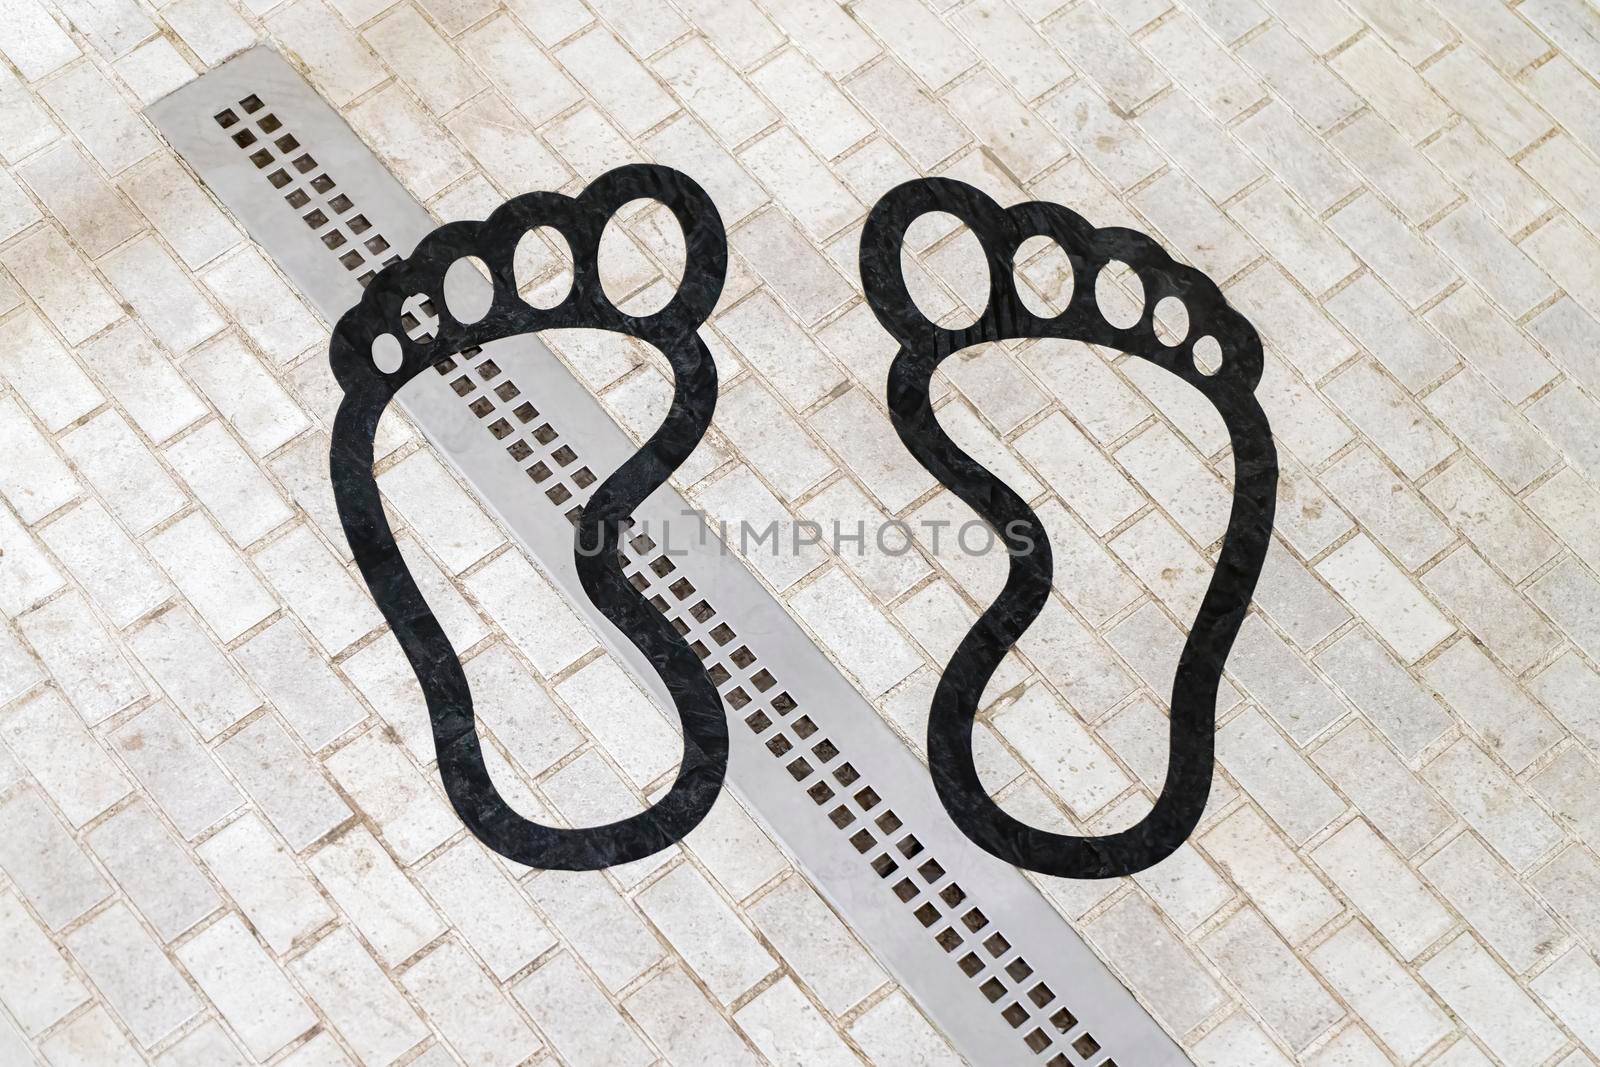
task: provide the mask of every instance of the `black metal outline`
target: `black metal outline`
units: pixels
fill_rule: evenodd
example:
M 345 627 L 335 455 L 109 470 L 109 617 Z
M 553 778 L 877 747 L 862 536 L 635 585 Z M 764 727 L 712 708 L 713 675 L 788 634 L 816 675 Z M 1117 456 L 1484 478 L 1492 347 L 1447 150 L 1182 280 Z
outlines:
M 631 512 L 688 458 L 711 421 L 717 393 L 716 366 L 697 332 L 716 304 L 725 279 L 727 251 L 723 225 L 713 202 L 695 182 L 672 168 L 639 164 L 609 170 L 575 198 L 549 192 L 528 193 L 505 203 L 486 220 L 449 223 L 423 238 L 411 255 L 381 270 L 358 303 L 341 317 L 330 343 L 330 366 L 344 393 L 333 428 L 330 461 L 333 488 L 344 533 L 369 589 L 405 652 L 426 697 L 441 776 L 452 805 L 469 829 L 490 848 L 522 864 L 545 869 L 594 870 L 646 857 L 680 840 L 707 814 L 720 792 L 728 760 L 728 727 L 719 694 L 690 646 L 625 577 L 619 554 Z M 664 354 L 675 372 L 672 408 L 647 442 L 595 489 L 575 527 L 574 555 L 582 588 L 611 623 L 650 661 L 671 695 L 684 735 L 684 755 L 672 788 L 644 811 L 606 825 L 571 829 L 541 825 L 514 811 L 491 782 L 476 732 L 471 692 L 460 661 L 401 557 L 383 510 L 373 472 L 375 434 L 381 413 L 402 385 L 463 349 L 517 334 L 572 327 L 610 330 L 648 342 Z M 611 304 L 600 284 L 598 256 L 604 225 L 622 205 L 639 197 L 661 201 L 682 228 L 686 255 L 683 279 L 671 302 L 650 316 L 627 315 Z M 517 293 L 512 256 L 523 234 L 542 225 L 559 230 L 574 255 L 574 281 L 564 301 L 549 309 L 532 308 Z M 471 324 L 456 320 L 444 296 L 444 274 L 452 262 L 473 255 L 487 264 L 494 290 L 491 308 Z M 402 304 L 416 293 L 430 297 L 440 319 L 433 338 L 413 341 L 401 327 Z M 385 333 L 401 343 L 402 365 L 389 374 L 373 365 L 371 343 Z
M 867 218 L 860 246 L 860 272 L 868 305 L 901 347 L 889 372 L 887 400 L 895 430 L 917 461 L 992 526 L 1011 554 L 1008 578 L 1000 594 L 966 634 L 942 674 L 931 706 L 927 756 L 937 793 L 955 824 L 981 847 L 1016 866 L 1061 877 L 1104 878 L 1136 873 L 1161 861 L 1186 840 L 1204 811 L 1212 780 L 1216 695 L 1225 661 L 1246 613 L 1268 547 L 1275 509 L 1278 462 L 1267 419 L 1252 393 L 1262 373 L 1262 349 L 1255 330 L 1203 272 L 1174 262 L 1150 237 L 1125 228 L 1096 229 L 1079 215 L 1054 203 L 1030 202 L 1003 209 L 979 189 L 953 179 L 927 178 L 903 183 L 880 198 Z M 1098 838 L 1058 834 L 1027 825 L 998 807 L 979 780 L 972 749 L 972 728 L 983 690 L 1004 656 L 1037 617 L 1051 590 L 1053 563 L 1047 533 L 1024 500 L 955 444 L 938 424 L 929 401 L 931 375 L 943 359 L 975 344 L 1018 338 L 1066 338 L 1126 351 L 1173 373 L 1206 396 L 1222 417 L 1231 439 L 1236 476 L 1231 512 L 1218 563 L 1188 637 L 1173 679 L 1168 774 L 1152 811 L 1134 827 Z M 929 212 L 948 212 L 971 228 L 983 250 L 990 279 L 988 303 L 977 320 L 963 329 L 943 329 L 923 316 L 907 290 L 900 261 L 906 230 L 915 219 Z M 1014 283 L 1016 253 L 1022 242 L 1038 234 L 1052 239 L 1065 251 L 1074 272 L 1074 293 L 1062 314 L 1042 319 L 1025 306 Z M 1139 321 L 1126 329 L 1113 326 L 1098 312 L 1094 291 L 1099 272 L 1112 260 L 1130 265 L 1144 286 L 1145 302 Z M 1154 307 L 1167 295 L 1184 300 L 1191 325 L 1186 339 L 1169 347 L 1154 332 Z M 1194 364 L 1193 343 L 1208 334 L 1220 343 L 1225 359 L 1216 374 L 1206 374 Z

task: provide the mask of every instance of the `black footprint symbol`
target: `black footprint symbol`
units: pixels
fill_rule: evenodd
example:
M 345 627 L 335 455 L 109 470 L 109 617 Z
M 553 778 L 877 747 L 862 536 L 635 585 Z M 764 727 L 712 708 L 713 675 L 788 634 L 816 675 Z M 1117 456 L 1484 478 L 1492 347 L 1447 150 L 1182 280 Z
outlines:
M 1278 468 L 1268 421 L 1252 394 L 1263 369 L 1258 335 L 1205 274 L 1174 262 L 1149 236 L 1125 228 L 1096 229 L 1074 212 L 1054 204 L 1034 201 L 1003 210 L 984 193 L 958 180 L 924 179 L 903 183 L 880 199 L 871 211 L 861 240 L 860 270 L 866 297 L 878 320 L 902 346 L 888 375 L 888 404 L 897 434 L 917 460 L 992 526 L 1010 550 L 1009 573 L 1004 588 L 959 644 L 937 685 L 928 728 L 928 760 L 937 791 L 952 820 L 978 845 L 1016 866 L 1063 877 L 1100 878 L 1136 873 L 1164 859 L 1188 837 L 1203 811 L 1211 785 L 1217 689 L 1224 663 L 1245 615 L 1270 540 Z M 943 359 L 972 345 L 1015 338 L 1075 339 L 1131 353 L 1174 373 L 1203 394 L 1220 413 L 1230 435 L 1235 466 L 1233 505 L 1218 564 L 1186 642 L 1172 684 L 1168 775 L 1153 810 L 1133 828 L 1105 836 L 1081 837 L 1040 830 L 1008 815 L 986 794 L 973 761 L 972 726 L 983 690 L 1003 657 L 1039 614 L 1051 589 L 1053 563 L 1048 538 L 1030 507 L 997 477 L 959 449 L 937 423 L 928 398 L 932 373 Z M 901 268 L 902 243 L 912 221 L 929 212 L 948 212 L 968 225 L 984 250 L 990 281 L 987 309 L 969 327 L 947 330 L 925 319 L 909 295 Z M 1014 259 L 1021 243 L 1037 234 L 1055 240 L 1071 263 L 1075 282 L 1069 305 L 1057 316 L 1043 319 L 1025 307 L 1014 282 Z M 1147 297 L 1139 322 L 1124 328 L 1110 324 L 1095 303 L 1095 279 L 1113 260 L 1128 264 L 1141 280 Z M 1153 309 L 1167 295 L 1183 300 L 1191 326 L 1188 337 L 1169 347 L 1155 333 Z M 1196 364 L 1195 343 L 1208 335 L 1220 344 L 1222 367 L 1209 374 Z
M 720 791 L 728 758 L 728 730 L 719 695 L 690 646 L 626 579 L 619 555 L 630 513 L 688 458 L 711 421 L 717 390 L 716 366 L 696 332 L 715 306 L 724 282 L 727 256 L 724 228 L 710 197 L 686 175 L 661 166 L 631 165 L 605 173 L 575 198 L 543 191 L 512 198 L 484 221 L 446 224 L 425 237 L 410 256 L 383 269 L 337 326 L 330 345 L 331 367 L 344 392 L 332 436 L 331 475 L 342 525 L 362 575 L 411 664 L 428 705 L 441 777 L 458 816 L 487 846 L 518 862 L 544 869 L 595 870 L 648 856 L 681 839 L 706 815 Z M 644 812 L 606 825 L 573 829 L 544 826 L 513 811 L 491 782 L 476 733 L 471 693 L 458 656 L 416 585 L 392 537 L 373 474 L 374 438 L 380 415 L 399 388 L 424 370 L 464 349 L 517 334 L 560 328 L 605 329 L 643 340 L 664 353 L 674 371 L 674 394 L 669 414 L 643 447 L 598 486 L 576 522 L 574 552 L 581 585 L 594 604 L 652 663 L 671 695 L 684 733 L 684 752 L 677 778 L 668 792 Z M 680 288 L 667 305 L 647 317 L 624 314 L 606 298 L 599 279 L 599 246 L 607 221 L 623 204 L 639 198 L 657 199 L 672 212 L 682 229 L 687 262 Z M 517 293 L 513 258 L 522 235 L 544 225 L 561 232 L 574 256 L 573 282 L 563 302 L 546 309 L 531 307 Z M 493 288 L 492 304 L 477 317 L 452 308 L 443 282 L 449 266 L 469 255 L 487 264 Z M 440 317 L 434 336 L 413 339 L 402 326 L 406 303 L 418 294 L 430 301 Z M 379 366 L 374 356 L 398 350 L 398 367 Z

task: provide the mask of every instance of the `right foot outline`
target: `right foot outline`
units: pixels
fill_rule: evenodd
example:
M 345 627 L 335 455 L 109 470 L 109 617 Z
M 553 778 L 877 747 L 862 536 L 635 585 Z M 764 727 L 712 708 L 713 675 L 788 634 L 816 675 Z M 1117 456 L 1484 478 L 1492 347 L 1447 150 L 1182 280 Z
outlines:
M 1227 655 L 1244 619 L 1270 540 L 1276 498 L 1277 462 L 1269 424 L 1253 393 L 1261 375 L 1263 356 L 1258 334 L 1204 273 L 1174 261 L 1153 239 L 1132 229 L 1096 228 L 1064 206 L 1036 201 L 1003 209 L 982 191 L 950 178 L 926 178 L 903 183 L 880 198 L 870 213 L 861 238 L 860 272 L 868 305 L 901 347 L 890 368 L 887 399 L 895 431 L 918 462 L 983 518 L 1008 548 L 1010 567 L 1005 587 L 962 640 L 940 677 L 928 718 L 928 763 L 938 795 L 957 827 L 985 850 L 1019 867 L 1063 877 L 1102 878 L 1137 873 L 1163 860 L 1188 838 L 1204 809 L 1212 781 L 1216 696 Z M 933 415 L 929 394 L 932 374 L 942 360 L 972 345 L 1018 338 L 1067 338 L 1128 352 L 1175 374 L 1207 398 L 1227 425 L 1235 463 L 1233 503 L 1220 558 L 1184 646 L 1173 681 L 1167 779 L 1151 812 L 1131 828 L 1101 837 L 1060 834 L 1027 825 L 1000 808 L 979 780 L 972 749 L 972 728 L 984 689 L 1003 657 L 1037 617 L 1050 593 L 1053 565 L 1048 536 L 1027 502 L 950 440 Z M 987 304 L 977 320 L 963 328 L 943 328 L 922 315 L 907 289 L 900 261 L 907 230 L 917 218 L 932 212 L 948 213 L 968 225 L 983 250 L 991 281 Z M 1015 281 L 1015 255 L 1025 239 L 1049 237 L 1066 253 L 1074 274 L 1072 298 L 1060 315 L 1040 317 L 1023 302 Z M 1126 328 L 1107 322 L 1094 297 L 1098 273 L 1117 260 L 1134 269 L 1145 289 L 1140 320 Z M 1171 346 L 1155 333 L 1154 308 L 1168 295 L 1185 302 L 1190 332 Z M 1209 374 L 1196 363 L 1195 343 L 1210 335 L 1224 352 L 1221 368 Z

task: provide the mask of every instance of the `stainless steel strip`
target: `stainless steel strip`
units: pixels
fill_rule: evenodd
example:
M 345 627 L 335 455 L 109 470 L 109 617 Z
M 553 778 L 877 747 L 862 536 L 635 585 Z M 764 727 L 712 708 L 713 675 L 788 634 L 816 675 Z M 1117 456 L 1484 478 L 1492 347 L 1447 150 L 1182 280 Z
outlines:
M 974 846 L 948 821 L 925 769 L 744 565 L 709 536 L 669 558 L 645 537 L 628 550 L 629 573 L 698 648 L 717 681 L 733 724 L 729 781 L 863 940 L 969 1060 L 1067 1067 L 1156 1067 L 1190 1061 L 1022 874 Z M 150 115 L 172 144 L 330 322 L 357 301 L 363 276 L 409 250 L 436 224 L 335 112 L 271 49 L 257 47 L 152 105 Z M 596 473 L 613 469 L 636 448 L 584 388 L 535 336 L 497 341 L 409 384 L 399 396 L 409 415 L 662 706 L 671 706 L 654 672 L 587 600 L 576 578 L 567 510 L 583 501 Z M 651 530 L 669 518 L 681 528 L 689 506 L 666 486 L 636 516 Z

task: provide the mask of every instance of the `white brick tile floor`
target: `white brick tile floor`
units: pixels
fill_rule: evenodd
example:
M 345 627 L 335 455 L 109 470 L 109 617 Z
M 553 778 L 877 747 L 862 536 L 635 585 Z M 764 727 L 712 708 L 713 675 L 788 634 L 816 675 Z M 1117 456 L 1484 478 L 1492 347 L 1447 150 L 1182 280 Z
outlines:
M 883 403 L 890 345 L 862 302 L 854 260 L 864 211 L 898 180 L 938 173 L 977 183 L 1001 200 L 1056 199 L 1102 225 L 1134 225 L 1208 272 L 1257 326 L 1270 351 L 1260 398 L 1276 424 L 1283 474 L 1274 547 L 1221 691 L 1215 795 L 1188 847 L 1136 879 L 1039 886 L 1198 1064 L 1582 1066 L 1600 1060 L 1600 574 L 1597 372 L 1600 14 L 1578 0 L 1078 0 L 627 2 L 616 0 L 10 0 L 0 18 L 0 782 L 0 1062 L 157 1063 L 941 1064 L 959 1062 L 944 1038 L 731 794 L 680 847 L 611 873 L 532 872 L 495 858 L 466 833 L 442 796 L 420 692 L 350 565 L 325 482 L 326 430 L 337 395 L 325 368 L 326 327 L 157 136 L 138 109 L 258 40 L 278 46 L 439 218 L 476 217 L 527 188 L 574 190 L 628 159 L 677 165 L 709 188 L 730 230 L 730 281 L 708 334 L 723 375 L 715 427 L 678 481 L 696 503 L 728 522 L 965 522 L 968 514 L 898 446 Z M 935 382 L 941 423 L 1030 502 L 1053 535 L 1057 597 L 1008 661 L 977 732 L 979 766 L 1009 811 L 1077 833 L 1127 824 L 1160 791 L 1170 670 L 1215 562 L 1233 469 L 1225 435 L 1206 406 L 1139 362 L 1074 344 L 1037 342 L 964 353 Z M 525 808 L 582 822 L 637 810 L 675 774 L 676 733 L 424 442 L 394 419 L 380 435 L 379 479 L 410 563 L 465 661 L 496 782 Z M 905 554 L 822 546 L 747 561 L 918 753 L 934 678 L 1002 573 L 917 529 Z M 668 392 L 652 353 L 613 339 L 569 336 L 550 341 L 637 437 L 660 419 Z M 927 307 L 956 315 L 985 291 L 968 234 L 917 229 L 912 289 Z M 607 237 L 607 291 L 658 298 L 682 263 L 656 211 Z M 1068 288 L 1058 260 L 1022 257 L 1025 286 L 1059 305 Z M 558 291 L 560 259 L 546 252 L 542 289 Z

